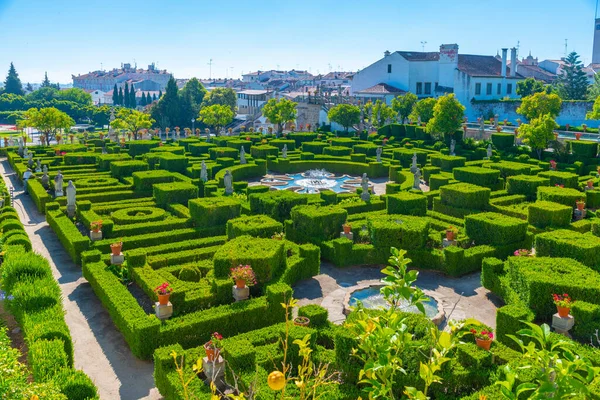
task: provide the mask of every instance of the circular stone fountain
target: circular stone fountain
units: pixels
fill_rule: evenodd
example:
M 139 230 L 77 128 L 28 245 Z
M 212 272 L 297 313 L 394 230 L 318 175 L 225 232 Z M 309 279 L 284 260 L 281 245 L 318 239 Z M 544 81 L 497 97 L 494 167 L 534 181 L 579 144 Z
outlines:
M 357 301 L 361 301 L 366 309 L 377 309 L 383 307 L 388 308 L 389 305 L 380 293 L 381 283 L 364 283 L 348 288 L 346 294 L 344 301 L 344 314 L 347 315 L 351 312 Z M 445 319 L 445 313 L 441 301 L 438 301 L 434 292 L 427 290 L 423 290 L 424 294 L 429 297 L 429 301 L 423 303 L 427 317 L 438 327 Z M 416 307 L 407 305 L 400 305 L 400 311 L 412 313 L 421 313 Z
M 303 194 L 318 193 L 322 190 L 331 190 L 337 193 L 351 192 L 355 192 L 357 188 L 361 186 L 361 179 L 352 177 L 345 175 L 337 177 L 323 169 L 316 169 L 307 171 L 303 173 L 283 175 L 267 175 L 261 180 L 261 184 L 266 185 L 279 190 L 288 190 Z M 369 181 L 369 186 L 372 191 L 375 186 Z

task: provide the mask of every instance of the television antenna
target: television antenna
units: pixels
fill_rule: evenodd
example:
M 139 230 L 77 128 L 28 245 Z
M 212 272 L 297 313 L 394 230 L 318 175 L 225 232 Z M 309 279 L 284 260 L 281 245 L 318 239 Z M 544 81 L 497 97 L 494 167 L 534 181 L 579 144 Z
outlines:
M 427 43 L 427 41 L 422 41 L 420 42 L 421 44 L 423 53 L 425 50 L 425 46 Z
M 211 78 L 212 72 L 213 59 L 211 58 L 207 64 L 208 66 L 209 64 L 209 80 L 213 78 Z

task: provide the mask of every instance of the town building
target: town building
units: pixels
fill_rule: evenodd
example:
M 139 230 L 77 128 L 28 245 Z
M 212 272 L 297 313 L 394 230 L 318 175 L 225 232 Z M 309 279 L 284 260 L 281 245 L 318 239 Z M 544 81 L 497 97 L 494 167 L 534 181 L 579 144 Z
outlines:
M 99 90 L 107 92 L 113 89 L 116 84 L 118 88 L 125 86 L 126 82 L 130 87 L 132 86 L 137 90 L 149 90 L 156 91 L 165 89 L 168 81 L 172 75 L 165 70 L 157 70 L 154 64 L 149 65 L 147 70 L 136 68 L 127 63 L 120 68 L 107 71 L 100 70 L 81 75 L 72 75 L 73 83 L 73 87 L 80 88 L 86 90 Z
M 565 63 L 564 58 L 560 59 L 545 60 L 539 63 L 539 67 L 546 71 L 551 73 L 557 76 L 562 74 Z M 591 66 L 586 67 L 582 69 L 586 74 L 587 79 L 590 84 L 594 82 L 594 77 L 596 73 Z
M 546 84 L 550 84 L 555 81 L 557 77 L 556 73 L 553 73 L 544 69 L 539 65 L 538 58 L 533 57 L 530 52 L 528 56 L 520 61 L 518 61 L 518 67 L 517 67 L 519 74 L 526 78 L 533 78 L 541 81 Z M 512 67 L 512 63 L 508 65 Z

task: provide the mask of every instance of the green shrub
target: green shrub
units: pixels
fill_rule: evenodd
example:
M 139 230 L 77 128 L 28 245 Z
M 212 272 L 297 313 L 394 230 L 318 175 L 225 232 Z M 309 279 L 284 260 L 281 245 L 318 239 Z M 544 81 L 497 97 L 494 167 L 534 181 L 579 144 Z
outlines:
M 574 140 L 576 141 L 570 141 L 569 143 L 572 153 L 577 157 L 581 159 L 588 159 L 592 158 L 592 159 L 596 157 L 598 153 L 598 143 L 590 141 Z
M 184 182 L 173 182 L 169 183 L 159 183 L 153 185 L 153 196 L 158 206 L 165 207 L 170 204 L 188 204 L 188 201 L 198 197 L 198 187 L 190 183 Z
M 407 250 L 424 248 L 427 240 L 427 233 L 429 229 L 429 221 L 425 218 L 402 215 L 383 215 L 379 216 L 368 217 L 367 221 L 372 243 L 376 248 L 388 255 L 390 247 L 402 248 Z
M 462 208 L 480 210 L 486 209 L 489 205 L 490 189 L 466 183 L 457 183 L 457 184 L 442 186 L 440 189 L 440 194 L 441 202 L 446 205 Z
M 305 142 L 303 143 L 302 144 L 302 150 L 305 152 L 310 152 L 316 154 L 323 154 L 324 150 L 324 148 L 326 148 L 330 146 L 330 144 L 326 142 Z
M 346 220 L 348 213 L 344 208 L 337 206 L 300 205 L 292 209 L 291 214 L 291 219 L 293 222 L 293 240 L 301 243 L 308 242 L 312 242 L 317 243 L 323 241 L 331 240 L 338 237 L 342 229 L 342 225 Z
M 196 143 L 188 145 L 189 150 L 191 155 L 195 157 L 201 156 L 207 154 L 209 154 L 209 149 L 212 148 L 217 147 L 217 145 L 213 143 L 209 143 L 201 142 L 200 143 Z
M 484 166 L 494 169 L 499 170 L 501 177 L 506 178 L 517 175 L 530 175 L 532 166 L 527 164 L 520 163 L 508 161 L 502 161 L 486 164 Z
M 435 191 L 439 189 L 443 186 L 448 185 L 450 181 L 450 178 L 444 175 L 438 174 L 433 174 L 435 175 L 430 175 L 429 180 L 429 184 L 430 190 Z
M 247 235 L 255 237 L 270 238 L 275 234 L 283 231 L 283 224 L 265 215 L 254 215 L 250 216 L 243 216 L 232 219 L 228 219 L 227 224 L 227 235 L 229 239 L 232 239 L 239 236 Z
M 300 307 L 298 310 L 298 315 L 308 317 L 310 320 L 310 327 L 319 327 L 326 326 L 328 322 L 328 313 L 327 309 L 318 305 L 314 304 L 311 304 Z
M 28 354 L 29 363 L 32 367 L 33 378 L 37 381 L 42 382 L 48 381 L 63 369 L 68 367 L 69 363 L 66 355 L 64 351 L 64 345 L 62 341 L 58 339 L 53 340 L 39 340 L 29 345 Z
M 95 154 L 74 153 L 70 154 L 66 154 L 63 158 L 65 165 L 76 165 L 91 164 L 95 165 L 97 160 L 97 155 Z
M 111 213 L 111 219 L 116 223 L 122 225 L 127 225 L 146 222 L 163 221 L 167 216 L 165 209 L 154 207 L 132 207 L 130 208 L 126 208 L 120 209 Z
M 578 175 L 573 173 L 556 171 L 546 171 L 538 173 L 538 176 L 550 179 L 550 186 L 560 185 L 564 185 L 565 188 L 571 188 L 576 189 L 578 186 Z
M 408 192 L 399 192 L 399 193 L 387 196 L 386 198 L 387 202 L 387 214 L 400 214 L 420 216 L 426 215 L 427 209 L 427 199 L 424 195 Z
M 117 161 L 111 162 L 110 167 L 111 175 L 116 178 L 120 179 L 121 178 L 132 176 L 133 173 L 137 171 L 146 171 L 150 168 L 146 162 L 133 160 L 131 161 Z
M 253 214 L 264 214 L 269 216 L 272 218 L 281 222 L 290 217 L 291 209 L 297 205 L 304 205 L 308 203 L 308 199 L 306 196 L 293 192 L 280 190 L 282 191 L 271 191 L 264 193 L 256 193 L 249 195 L 250 208 Z
M 443 171 L 451 172 L 454 168 L 463 167 L 465 166 L 466 159 L 465 157 L 445 155 L 433 155 L 430 157 L 432 166 L 439 167 Z
M 454 168 L 453 171 L 454 178 L 459 181 L 469 183 L 476 185 L 488 187 L 493 189 L 498 186 L 498 180 L 500 173 L 499 171 L 475 166 L 471 166 L 469 167 L 464 167 Z
M 574 189 L 557 187 L 547 187 L 539 186 L 538 189 L 538 194 L 537 196 L 538 200 L 554 202 L 565 205 L 571 207 L 575 207 L 577 201 L 585 198 L 585 194 L 578 191 Z
M 296 146 L 296 142 L 294 140 L 282 139 L 274 139 L 269 142 L 269 144 L 276 147 L 280 150 L 283 150 L 284 145 L 287 145 L 287 151 L 291 151 L 295 150 Z
M 158 155 L 159 163 L 160 168 L 172 172 L 185 173 L 188 166 L 188 159 L 183 155 L 178 155 L 170 153 L 162 153 Z
M 236 149 L 228 147 L 213 147 L 209 148 L 209 155 L 211 160 L 215 160 L 218 158 L 229 157 L 237 160 L 239 156 L 239 151 Z
M 546 232 L 536 235 L 535 242 L 536 253 L 540 256 L 572 258 L 579 261 L 585 265 L 596 270 L 600 270 L 600 239 L 590 233 L 584 234 L 567 230 L 555 230 L 557 231 Z
M 514 340 L 507 336 L 508 334 L 517 336 L 515 335 L 518 331 L 527 327 L 522 321 L 532 322 L 534 318 L 533 314 L 524 304 L 517 302 L 497 309 L 496 318 L 496 338 L 502 343 L 512 348 L 517 348 L 518 346 Z
M 515 143 L 515 135 L 508 133 L 492 133 L 491 137 L 492 143 L 495 148 L 499 150 L 505 150 L 513 147 Z
M 528 210 L 528 222 L 533 225 L 539 228 L 545 228 L 549 226 L 560 227 L 568 227 L 571 221 L 573 212 L 573 208 L 565 205 L 548 201 L 539 201 L 529 205 Z
M 466 234 L 478 244 L 488 244 L 500 246 L 521 242 L 525 240 L 527 229 L 527 222 L 513 217 L 491 212 L 474 214 L 465 217 L 465 222 Z
M 327 147 L 323 148 L 323 154 L 335 156 L 348 156 L 352 153 L 352 149 L 347 147 L 339 146 L 329 146 L 331 147 Z
M 508 193 L 512 195 L 518 194 L 527 196 L 528 200 L 534 200 L 537 195 L 537 188 L 541 186 L 550 186 L 550 179 L 534 175 L 515 175 L 507 178 L 507 184 L 506 188 Z
M 129 155 L 133 157 L 147 153 L 151 150 L 150 149 L 159 147 L 161 141 L 151 140 L 137 140 L 133 141 L 128 141 L 128 151 Z
M 209 197 L 190 200 L 188 204 L 191 216 L 197 227 L 201 228 L 222 226 L 226 224 L 228 220 L 236 218 L 240 216 L 241 208 L 241 204 L 239 200 L 231 197 Z
M 174 181 L 174 176 L 171 172 L 163 170 L 153 170 L 151 171 L 140 171 L 132 173 L 134 184 L 135 190 L 144 192 L 145 191 L 152 191 L 153 185 L 157 183 L 169 183 Z

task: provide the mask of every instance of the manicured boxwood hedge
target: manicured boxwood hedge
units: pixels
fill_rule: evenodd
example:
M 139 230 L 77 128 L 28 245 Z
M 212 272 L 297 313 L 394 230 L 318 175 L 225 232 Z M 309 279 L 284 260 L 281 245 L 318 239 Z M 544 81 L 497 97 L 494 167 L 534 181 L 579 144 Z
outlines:
M 529 205 L 528 210 L 528 222 L 533 225 L 539 228 L 545 228 L 549 226 L 560 227 L 567 227 L 571 221 L 574 208 L 557 203 L 548 201 L 539 201 Z
M 572 258 L 579 261 L 585 265 L 596 270 L 600 271 L 600 238 L 590 233 L 583 234 L 567 230 L 555 230 L 557 231 L 546 232 L 536 235 L 535 242 L 536 253 L 540 256 Z
M 429 228 L 429 222 L 426 218 L 402 215 L 382 215 L 367 218 L 368 227 L 372 243 L 377 249 L 389 254 L 389 248 L 394 247 L 408 250 L 424 248 L 427 240 L 427 235 Z
M 499 150 L 505 150 L 510 148 L 514 146 L 515 142 L 515 135 L 508 133 L 492 133 L 491 137 L 492 143 L 495 148 Z
M 598 143 L 590 141 L 574 140 L 576 141 L 569 141 L 569 143 L 572 153 L 577 157 L 581 159 L 587 159 L 596 157 L 598 153 Z
M 264 193 L 256 193 L 249 195 L 250 208 L 253 214 L 265 214 L 281 222 L 288 218 L 289 218 L 291 210 L 295 205 L 304 205 L 308 203 L 307 197 L 297 193 L 288 191 L 271 191 Z
M 565 205 L 571 207 L 575 207 L 578 200 L 585 199 L 585 194 L 574 189 L 557 187 L 554 186 L 548 187 L 539 186 L 537 190 L 538 190 L 537 196 L 538 200 L 554 202 Z
M 110 167 L 111 175 L 116 178 L 122 178 L 132 176 L 133 173 L 137 171 L 145 171 L 149 169 L 148 163 L 141 161 L 134 160 L 130 161 L 117 161 L 111 162 Z
M 227 235 L 229 239 L 232 239 L 239 236 L 247 235 L 255 237 L 270 238 L 275 234 L 283 231 L 283 224 L 265 215 L 254 215 L 250 216 L 243 216 L 230 219 L 229 216 L 226 225 Z
M 207 197 L 209 198 L 191 199 L 188 204 L 191 217 L 197 227 L 201 228 L 221 226 L 226 224 L 228 220 L 240 217 L 241 207 L 240 201 L 231 197 Z
M 386 196 L 387 206 L 387 214 L 402 214 L 420 216 L 426 215 L 427 209 L 427 199 L 424 195 L 408 192 L 400 192 L 396 194 Z
M 491 189 L 466 183 L 459 183 L 451 185 L 443 186 L 440 189 L 441 203 L 451 206 L 462 208 L 480 210 L 486 209 L 489 205 L 489 198 Z
M 132 173 L 135 189 L 135 190 L 143 192 L 152 191 L 153 185 L 157 183 L 166 183 L 174 181 L 174 176 L 171 172 L 163 170 L 154 170 L 150 171 L 140 171 Z
M 348 156 L 352 153 L 352 149 L 350 148 L 345 147 L 341 146 L 331 146 L 329 147 L 325 147 L 323 150 L 323 154 L 335 156 Z
M 454 168 L 452 171 L 455 179 L 459 181 L 492 188 L 496 188 L 498 185 L 498 179 L 500 175 L 500 171 L 474 166 L 470 166 L 468 167 L 464 167 Z
M 153 194 L 157 205 L 164 207 L 170 204 L 187 204 L 189 200 L 194 199 L 198 197 L 198 187 L 190 183 L 184 182 L 173 182 L 169 183 L 159 183 L 153 185 Z
M 209 150 L 210 159 L 215 160 L 222 157 L 227 157 L 232 158 L 237 160 L 239 157 L 239 150 L 233 148 L 225 147 L 210 147 Z
M 337 238 L 342 230 L 342 225 L 346 220 L 348 213 L 344 208 L 337 206 L 302 205 L 292 208 L 291 215 L 293 234 L 293 240 L 300 243 L 311 242 L 317 243 Z M 286 233 L 290 230 L 286 228 Z
M 128 141 L 128 151 L 129 155 L 133 157 L 147 153 L 153 148 L 159 147 L 161 141 L 155 140 L 138 140 L 134 141 Z
M 569 172 L 553 171 L 545 171 L 538 174 L 539 177 L 548 178 L 550 181 L 550 186 L 560 185 L 564 185 L 565 188 L 574 188 L 574 189 L 578 187 L 578 175 Z
M 537 195 L 537 188 L 540 186 L 550 186 L 550 179 L 542 177 L 538 175 L 515 175 L 507 178 L 507 183 L 506 188 L 508 193 L 512 195 L 518 194 L 525 195 L 530 200 L 534 200 Z
M 527 222 L 519 219 L 501 214 L 491 212 L 469 215 L 465 217 L 465 224 L 466 234 L 475 241 L 476 244 L 487 244 L 501 246 L 513 243 L 520 243 L 524 241 L 527 233 Z
M 252 146 L 250 150 L 253 158 L 258 158 L 265 159 L 269 156 L 277 156 L 279 151 L 277 147 L 269 145 L 259 145 L 257 146 Z

